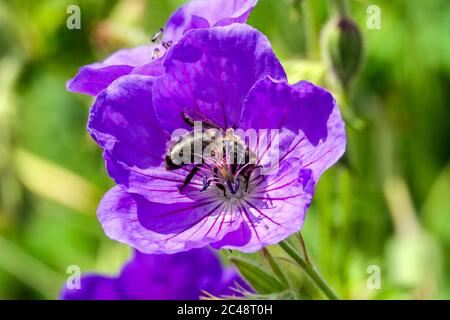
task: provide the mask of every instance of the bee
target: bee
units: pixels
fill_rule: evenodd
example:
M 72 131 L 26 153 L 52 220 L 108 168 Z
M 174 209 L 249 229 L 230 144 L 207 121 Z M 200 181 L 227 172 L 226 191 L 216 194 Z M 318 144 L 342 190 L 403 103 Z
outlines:
M 195 165 L 188 174 L 179 189 L 180 191 L 188 185 L 204 165 L 208 166 L 212 174 L 208 177 L 203 175 L 203 185 L 201 191 L 206 191 L 212 183 L 222 190 L 225 196 L 227 196 L 227 190 L 234 195 L 239 191 L 242 182 L 245 184 L 245 192 L 247 192 L 250 177 L 253 171 L 256 167 L 256 158 L 255 153 L 251 152 L 241 137 L 235 134 L 235 128 L 229 128 L 225 129 L 195 110 L 190 110 L 181 113 L 181 117 L 186 124 L 194 129 L 185 135 L 177 142 L 171 145 L 166 154 L 165 159 L 165 168 L 169 171 L 179 169 L 191 164 L 195 162 Z M 196 131 L 196 124 L 201 123 L 201 128 L 200 132 Z M 195 149 L 199 149 L 200 153 L 195 153 Z M 187 149 L 190 154 L 184 154 Z

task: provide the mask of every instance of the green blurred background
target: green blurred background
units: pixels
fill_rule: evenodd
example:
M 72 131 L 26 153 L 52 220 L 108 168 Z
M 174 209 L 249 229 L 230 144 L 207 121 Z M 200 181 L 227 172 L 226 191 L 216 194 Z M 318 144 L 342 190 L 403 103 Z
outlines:
M 364 65 L 348 99 L 343 99 L 321 60 L 320 32 L 331 15 L 329 0 L 261 0 L 248 22 L 268 36 L 288 72 L 291 82 L 306 79 L 325 86 L 336 94 L 346 112 L 354 112 L 354 118 L 348 120 L 349 143 L 346 158 L 322 177 L 302 232 L 312 258 L 328 281 L 345 299 L 450 299 L 450 7 L 447 0 L 408 1 L 350 0 L 352 15 L 364 36 L 365 52 Z M 66 92 L 65 81 L 77 73 L 78 67 L 104 58 L 115 49 L 148 43 L 151 36 L 183 1 L 179 0 L 121 0 L 117 1 L 73 0 L 10 1 L 0 0 L 0 299 L 55 299 L 67 276 L 67 266 L 78 265 L 84 271 L 115 273 L 128 256 L 130 249 L 106 238 L 94 214 L 101 195 L 113 184 L 105 172 L 100 152 L 85 130 L 91 98 Z M 81 7 L 81 31 L 66 28 L 67 6 L 75 4 Z M 381 30 L 367 28 L 368 5 L 378 5 L 381 10 Z M 381 269 L 381 289 L 369 289 L 366 282 L 372 273 L 371 265 Z

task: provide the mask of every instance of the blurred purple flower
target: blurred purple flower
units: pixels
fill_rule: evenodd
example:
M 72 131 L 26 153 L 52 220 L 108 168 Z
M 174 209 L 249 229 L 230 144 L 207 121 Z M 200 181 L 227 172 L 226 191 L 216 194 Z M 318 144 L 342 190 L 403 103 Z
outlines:
M 241 296 L 241 293 L 236 291 L 237 286 L 248 291 L 252 291 L 239 276 L 233 267 L 223 268 L 217 256 L 210 249 L 202 248 L 171 255 L 149 255 L 135 251 L 134 257 L 125 265 L 119 275 L 115 277 L 111 277 L 93 274 L 83 276 L 81 280 L 81 287 L 77 289 L 64 288 L 60 297 L 65 300 L 195 300 L 205 295 L 202 291 L 217 296 Z
M 256 30 L 244 24 L 234 24 L 229 26 L 193 30 L 185 34 L 169 51 L 164 62 L 164 72 L 158 77 L 135 75 L 123 76 L 99 94 L 91 110 L 88 127 L 91 136 L 104 150 L 103 154 L 109 175 L 119 184 L 104 196 L 98 210 L 98 217 L 107 235 L 111 238 L 127 244 L 147 253 L 174 253 L 210 245 L 216 248 L 237 249 L 246 252 L 254 252 L 265 246 L 277 243 L 301 228 L 317 182 L 322 173 L 339 159 L 345 151 L 346 141 L 345 128 L 337 104 L 329 92 L 306 81 L 290 85 L 283 70 L 266 37 Z M 231 172 L 229 163 L 218 163 L 203 166 L 186 187 L 179 191 L 191 168 L 186 167 L 168 171 L 164 163 L 172 132 L 180 128 L 192 130 L 182 119 L 188 113 L 216 124 L 225 130 L 229 128 L 262 130 L 279 129 L 266 144 L 259 140 L 257 145 L 266 146 L 265 150 L 252 150 L 260 164 L 270 163 L 272 142 L 278 141 L 279 159 L 277 170 L 266 176 L 257 167 L 246 171 L 251 174 L 246 184 L 240 172 Z
M 116 52 L 102 62 L 88 65 L 81 68 L 76 76 L 67 82 L 67 89 L 71 91 L 95 96 L 115 80 L 120 77 L 129 74 L 134 74 L 156 76 L 162 73 L 163 57 L 167 47 L 177 42 L 183 34 L 190 30 L 200 28 L 206 28 L 214 26 L 222 26 L 234 23 L 245 23 L 252 10 L 256 5 L 258 0 L 192 0 L 180 7 L 169 19 L 164 29 L 163 38 L 163 42 L 130 49 L 123 49 Z M 153 55 L 159 51 L 160 55 Z

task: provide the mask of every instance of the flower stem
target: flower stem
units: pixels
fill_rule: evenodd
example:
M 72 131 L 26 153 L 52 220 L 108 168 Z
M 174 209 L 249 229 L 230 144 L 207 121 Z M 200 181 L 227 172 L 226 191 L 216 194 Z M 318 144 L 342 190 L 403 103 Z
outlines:
M 348 5 L 347 0 L 333 0 L 334 6 L 337 13 L 339 17 L 344 18 L 348 17 L 349 13 Z
M 294 7 L 303 23 L 304 36 L 305 46 L 305 56 L 308 58 L 314 58 L 318 53 L 319 47 L 318 49 L 318 44 L 315 39 L 318 39 L 315 29 L 313 10 L 311 0 L 293 0 Z
M 274 273 L 278 278 L 285 288 L 288 289 L 290 288 L 289 281 L 288 281 L 286 276 L 276 261 L 271 254 L 268 249 L 264 248 L 263 248 L 261 252 L 263 257 L 267 262 Z
M 306 246 L 303 238 L 300 232 L 296 234 L 301 246 L 302 251 L 304 259 L 307 264 L 313 264 L 310 261 Z
M 319 273 L 311 262 L 308 262 L 295 251 L 286 241 L 279 242 L 279 244 L 282 249 L 298 264 L 311 279 L 330 300 L 339 300 L 339 298 L 332 288 L 329 286 Z

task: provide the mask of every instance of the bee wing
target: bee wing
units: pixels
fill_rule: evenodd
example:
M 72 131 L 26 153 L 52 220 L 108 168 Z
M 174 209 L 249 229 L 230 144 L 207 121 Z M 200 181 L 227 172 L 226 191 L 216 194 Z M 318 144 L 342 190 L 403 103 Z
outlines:
M 203 125 L 208 129 L 212 128 L 217 129 L 223 131 L 224 129 L 219 125 L 215 122 L 199 111 L 189 108 L 182 112 L 182 117 L 185 122 L 189 125 L 193 127 L 194 126 L 194 122 L 202 122 Z

